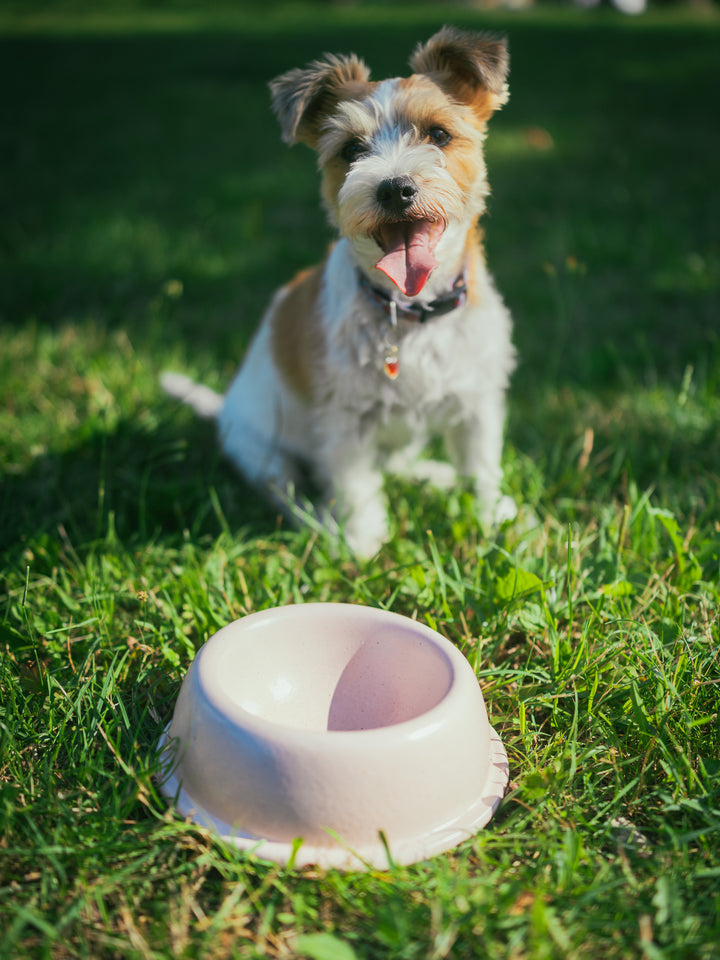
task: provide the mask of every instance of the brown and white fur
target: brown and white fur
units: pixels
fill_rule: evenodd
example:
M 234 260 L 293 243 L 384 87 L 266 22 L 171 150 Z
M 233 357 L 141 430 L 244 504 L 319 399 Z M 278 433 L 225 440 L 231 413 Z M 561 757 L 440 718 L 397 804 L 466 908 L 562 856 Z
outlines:
M 292 496 L 308 469 L 325 492 L 332 522 L 338 522 L 350 547 L 360 555 L 373 555 L 389 535 L 382 471 L 393 471 L 445 485 L 458 475 L 474 482 L 481 522 L 488 525 L 514 516 L 515 504 L 500 492 L 506 387 L 514 365 L 510 317 L 486 268 L 477 222 L 489 192 L 482 150 L 487 121 L 507 99 L 508 56 L 504 39 L 445 27 L 413 53 L 412 76 L 371 83 L 367 67 L 356 56 L 328 56 L 271 82 L 273 105 L 287 143 L 303 142 L 318 152 L 324 206 L 339 235 L 325 262 L 300 274 L 276 293 L 238 373 L 224 398 L 176 373 L 162 376 L 166 390 L 217 420 L 222 448 L 247 479 L 282 498 Z M 402 308 L 445 302 L 458 280 L 467 287 L 459 306 L 421 323 Z M 443 435 L 452 465 L 418 458 L 430 435 Z M 396 309 L 397 323 L 391 324 L 390 309 Z

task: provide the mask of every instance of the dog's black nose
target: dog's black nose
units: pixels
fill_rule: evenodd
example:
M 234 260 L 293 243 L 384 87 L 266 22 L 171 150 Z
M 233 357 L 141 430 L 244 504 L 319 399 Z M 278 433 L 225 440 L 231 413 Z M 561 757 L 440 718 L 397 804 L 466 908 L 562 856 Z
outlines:
M 409 176 L 384 179 L 379 185 L 376 192 L 377 201 L 387 213 L 400 214 L 411 206 L 418 192 L 418 188 Z

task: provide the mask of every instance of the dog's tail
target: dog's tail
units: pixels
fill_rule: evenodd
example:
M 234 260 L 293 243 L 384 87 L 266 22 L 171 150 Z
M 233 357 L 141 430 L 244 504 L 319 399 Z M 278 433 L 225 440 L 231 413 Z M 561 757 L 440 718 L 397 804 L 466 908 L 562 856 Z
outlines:
M 200 417 L 207 419 L 216 419 L 222 405 L 222 396 L 207 386 L 197 383 L 187 376 L 178 372 L 164 371 L 160 377 L 160 384 L 168 395 L 190 405 Z

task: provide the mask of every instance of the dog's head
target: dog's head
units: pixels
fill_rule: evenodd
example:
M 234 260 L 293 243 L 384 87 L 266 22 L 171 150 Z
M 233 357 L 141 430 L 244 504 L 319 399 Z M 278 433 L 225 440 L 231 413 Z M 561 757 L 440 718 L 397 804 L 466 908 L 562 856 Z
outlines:
M 360 265 L 369 273 L 376 266 L 410 299 L 419 295 L 437 264 L 461 258 L 468 233 L 484 209 L 488 189 L 482 148 L 487 120 L 507 99 L 508 54 L 504 39 L 446 27 L 417 49 L 410 60 L 412 76 L 371 83 L 368 68 L 356 56 L 327 56 L 303 69 L 292 70 L 271 83 L 273 102 L 286 143 L 304 142 L 317 151 L 323 176 L 322 196 L 332 221 L 353 246 Z

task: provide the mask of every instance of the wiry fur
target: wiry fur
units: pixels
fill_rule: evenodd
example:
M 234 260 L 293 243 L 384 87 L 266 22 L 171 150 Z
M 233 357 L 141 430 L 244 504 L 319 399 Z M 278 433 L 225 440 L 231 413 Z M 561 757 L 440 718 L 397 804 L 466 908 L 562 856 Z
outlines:
M 247 478 L 283 499 L 293 493 L 308 469 L 323 489 L 333 518 L 341 524 L 348 543 L 360 554 L 373 555 L 389 534 L 381 472 L 391 470 L 445 484 L 458 474 L 474 481 L 482 522 L 489 523 L 514 515 L 514 503 L 500 494 L 504 396 L 514 364 L 510 317 L 486 269 L 477 223 L 488 192 L 482 149 L 488 117 L 505 102 L 508 61 L 504 40 L 445 28 L 414 52 L 412 77 L 372 83 L 366 66 L 355 57 L 330 56 L 283 75 L 271 84 L 274 107 L 287 143 L 305 142 L 319 153 L 323 203 L 340 236 L 324 264 L 300 275 L 276 293 L 237 375 L 224 399 L 176 374 L 164 375 L 165 389 L 217 420 L 222 448 Z M 384 231 L 399 223 L 427 223 L 429 250 L 436 264 L 415 296 L 375 267 L 383 255 Z M 361 274 L 402 307 L 415 301 L 426 305 L 445 297 L 461 275 L 467 280 L 467 301 L 456 309 L 421 324 L 400 313 L 396 332 L 389 331 L 388 318 L 361 282 Z M 400 211 L 380 202 L 379 184 L 409 178 L 416 193 L 410 206 Z M 418 459 L 424 445 L 432 434 L 443 434 L 452 466 Z M 399 377 L 390 380 L 383 368 L 389 332 L 398 347 Z M 347 152 L 347 144 L 360 144 L 356 154 Z

